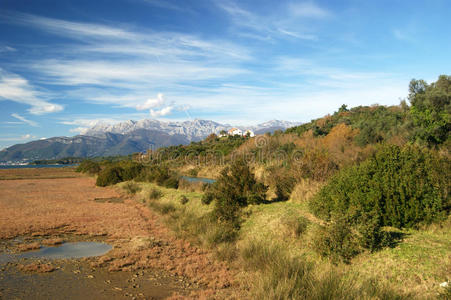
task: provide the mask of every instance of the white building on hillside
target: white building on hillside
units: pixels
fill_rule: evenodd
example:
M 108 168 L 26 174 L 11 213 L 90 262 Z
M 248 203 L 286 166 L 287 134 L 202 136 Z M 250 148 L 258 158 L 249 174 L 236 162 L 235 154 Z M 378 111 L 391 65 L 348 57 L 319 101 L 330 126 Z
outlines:
M 252 137 L 256 136 L 255 135 L 253 131 L 249 129 L 247 130 L 243 133 L 243 136 L 248 137 L 246 136 Z
M 232 135 L 231 136 L 237 135 L 242 136 L 243 134 L 241 130 L 237 128 L 233 128 L 228 131 L 228 135 Z

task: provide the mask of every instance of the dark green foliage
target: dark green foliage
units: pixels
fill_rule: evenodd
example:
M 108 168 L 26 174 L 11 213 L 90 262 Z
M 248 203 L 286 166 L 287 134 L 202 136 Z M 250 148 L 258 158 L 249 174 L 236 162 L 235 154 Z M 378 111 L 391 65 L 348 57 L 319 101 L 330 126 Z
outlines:
M 214 200 L 214 196 L 212 192 L 207 190 L 202 196 L 201 201 L 203 204 L 208 205 Z
M 250 204 L 259 204 L 265 202 L 267 187 L 261 183 L 257 182 L 254 175 L 244 160 L 238 159 L 233 163 L 222 171 L 220 176 L 216 182 L 212 185 L 211 193 L 216 201 L 214 213 L 215 213 L 219 220 L 231 221 L 236 219 L 240 209 Z
M 407 113 L 401 107 L 397 106 L 385 107 L 387 106 L 360 106 L 349 109 L 343 106 L 336 112 L 333 115 L 309 122 L 305 124 L 287 129 L 285 133 L 297 133 L 299 136 L 311 129 L 314 136 L 325 136 L 337 125 L 342 123 L 350 126 L 355 129 L 359 129 L 360 133 L 356 136 L 355 140 L 358 145 L 362 146 L 373 143 L 378 143 L 386 140 L 396 135 L 407 135 L 406 129 Z
M 53 164 L 64 165 L 73 164 L 82 163 L 85 159 L 86 158 L 76 157 L 67 157 L 59 159 L 40 160 L 36 160 L 29 164 L 32 165 L 55 165 Z
M 276 197 L 275 201 L 287 201 L 290 197 L 292 190 L 293 190 L 296 183 L 296 179 L 292 177 L 288 176 L 278 176 L 275 181 L 275 185 L 276 191 L 275 189 Z
M 154 164 L 150 166 L 143 170 L 140 176 L 140 179 L 146 181 L 150 182 L 154 182 L 159 185 L 169 188 L 178 188 L 179 176 L 175 172 L 171 171 L 167 165 Z
M 123 181 L 129 181 L 139 176 L 140 174 L 143 168 L 144 168 L 142 164 L 136 162 L 130 161 L 123 161 L 118 163 L 119 166 L 123 168 L 123 172 L 122 175 Z
M 428 84 L 422 80 L 411 80 L 409 87 L 409 99 L 411 106 L 410 115 L 415 126 L 415 130 L 412 137 L 417 141 L 423 142 L 430 146 L 440 145 L 450 138 L 449 133 L 451 129 L 451 76 L 441 75 L 435 83 Z
M 183 194 L 180 198 L 180 203 L 183 205 L 187 204 L 189 201 L 189 199 L 184 195 Z
M 335 262 L 341 261 L 346 263 L 350 262 L 351 258 L 359 253 L 359 244 L 357 239 L 353 232 L 348 220 L 344 217 L 336 217 L 317 234 L 315 243 L 316 249 L 321 255 L 332 258 L 330 259 Z
M 251 204 L 258 204 L 264 202 L 266 198 L 267 187 L 261 183 L 257 182 L 254 175 L 244 160 L 237 160 L 222 171 L 220 176 L 216 182 L 209 188 L 202 199 L 203 203 L 207 204 L 215 199 L 215 205 L 211 216 L 219 223 L 223 229 L 215 238 L 215 242 L 224 241 L 228 241 L 237 236 L 241 220 L 241 208 Z
M 224 158 L 227 155 L 244 143 L 246 139 L 243 137 L 237 135 L 235 136 L 229 136 L 221 138 L 208 138 L 202 141 L 196 142 L 192 142 L 188 145 L 172 146 L 158 149 L 158 151 L 155 155 L 159 161 L 170 162 L 170 161 L 174 162 L 198 164 L 200 162 L 208 164 L 215 163 L 220 163 Z
M 343 170 L 331 179 L 327 185 L 323 187 L 316 197 L 310 203 L 312 210 L 316 215 L 328 220 L 332 214 L 348 215 L 353 224 L 365 223 L 370 218 L 372 222 L 380 222 L 380 226 L 412 227 L 421 222 L 429 223 L 442 218 L 449 213 L 450 205 L 450 185 L 449 181 L 450 169 L 450 159 L 440 157 L 434 152 L 411 146 L 400 147 L 392 145 L 388 145 L 381 148 L 369 159 L 360 165 Z
M 124 169 L 118 166 L 109 166 L 104 169 L 104 170 L 100 171 L 100 172 L 97 178 L 96 183 L 97 186 L 107 186 L 116 184 L 123 181 L 123 175 Z
M 91 161 L 92 160 L 83 160 L 77 168 L 75 172 L 88 173 L 92 175 L 94 174 L 98 174 L 100 172 L 101 168 L 99 163 Z

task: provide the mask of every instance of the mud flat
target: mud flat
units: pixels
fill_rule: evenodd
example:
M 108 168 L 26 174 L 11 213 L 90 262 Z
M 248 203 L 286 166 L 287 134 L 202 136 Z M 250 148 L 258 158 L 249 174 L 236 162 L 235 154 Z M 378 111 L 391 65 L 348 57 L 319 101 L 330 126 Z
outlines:
M 58 178 L 59 169 L 52 173 L 48 169 L 41 179 L 35 169 L 30 169 L 30 174 L 24 169 L 19 169 L 20 174 L 14 174 L 14 170 L 0 170 L 0 178 L 8 177 L 16 180 L 0 180 L 0 253 L 15 257 L 11 260 L 3 258 L 4 262 L 0 262 L 0 299 L 22 298 L 45 299 L 124 299 L 124 297 L 150 299 L 158 299 L 181 296 L 191 298 L 202 296 L 221 298 L 226 298 L 230 295 L 234 280 L 226 265 L 215 261 L 211 254 L 184 241 L 175 238 L 171 233 L 148 208 L 127 197 L 114 188 L 97 188 L 93 179 L 64 171 L 64 178 Z M 40 251 L 54 247 L 65 247 L 75 242 L 94 242 L 111 245 L 112 249 L 99 256 L 68 259 L 39 257 L 28 251 Z M 114 201 L 99 201 L 99 199 L 114 199 Z

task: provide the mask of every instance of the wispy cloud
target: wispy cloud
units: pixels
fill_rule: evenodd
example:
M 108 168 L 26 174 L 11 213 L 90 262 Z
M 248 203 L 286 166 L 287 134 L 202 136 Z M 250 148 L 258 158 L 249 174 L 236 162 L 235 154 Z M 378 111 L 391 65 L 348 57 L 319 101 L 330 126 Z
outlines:
M 38 115 L 60 111 L 64 108 L 61 105 L 48 102 L 41 93 L 36 90 L 33 86 L 29 84 L 27 80 L 18 75 L 6 72 L 0 68 L 0 99 L 8 100 L 29 105 L 32 107 L 28 111 L 32 114 Z
M 393 29 L 392 32 L 393 36 L 398 40 L 406 42 L 414 42 L 414 38 L 408 33 L 407 32 L 400 29 Z
M 38 127 L 38 125 L 35 121 L 29 120 L 22 116 L 16 113 L 12 113 L 14 114 L 11 114 L 11 116 L 21 121 L 22 121 L 22 122 L 34 127 Z
M 216 1 L 217 6 L 229 15 L 235 27 L 240 28 L 244 28 L 248 31 L 236 30 L 236 34 L 244 37 L 251 38 L 263 41 L 272 41 L 273 38 L 291 38 L 303 40 L 317 40 L 318 36 L 308 30 L 306 25 L 299 23 L 303 21 L 298 17 L 324 18 L 330 14 L 315 4 L 310 2 L 290 4 L 281 11 L 280 10 L 269 15 L 261 15 L 253 11 L 247 10 L 233 1 Z
M 37 137 L 31 134 L 24 134 L 24 135 L 12 137 L 0 137 L 0 142 L 18 142 L 25 141 L 33 139 L 37 139 L 35 138 Z
M 143 2 L 155 7 L 171 10 L 176 11 L 184 12 L 188 12 L 193 13 L 193 10 L 191 9 L 180 5 L 180 3 L 184 3 L 183 2 L 179 2 L 176 4 L 171 2 L 167 0 L 142 0 Z
M 0 53 L 5 52 L 15 52 L 16 50 L 15 48 L 8 46 L 1 46 L 0 44 Z
M 321 7 L 315 3 L 311 1 L 307 2 L 293 2 L 289 4 L 289 9 L 292 14 L 298 17 L 315 18 L 324 18 L 328 17 L 332 15 L 329 11 Z
M 0 14 L 2 23 L 11 23 L 43 29 L 54 34 L 66 37 L 81 39 L 91 38 L 96 39 L 115 39 L 132 40 L 139 39 L 140 35 L 135 34 L 130 31 L 115 27 L 107 26 L 99 24 L 74 22 L 63 20 L 39 16 L 31 14 L 12 12 L 4 12 Z

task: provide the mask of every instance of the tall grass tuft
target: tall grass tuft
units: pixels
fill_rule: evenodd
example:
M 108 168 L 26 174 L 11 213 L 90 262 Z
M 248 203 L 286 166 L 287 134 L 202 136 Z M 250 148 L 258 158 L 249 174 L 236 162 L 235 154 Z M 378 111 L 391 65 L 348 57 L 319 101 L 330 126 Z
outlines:
M 133 195 L 140 191 L 141 191 L 141 187 L 138 184 L 131 181 L 127 181 L 123 186 L 123 188 L 128 194 Z

